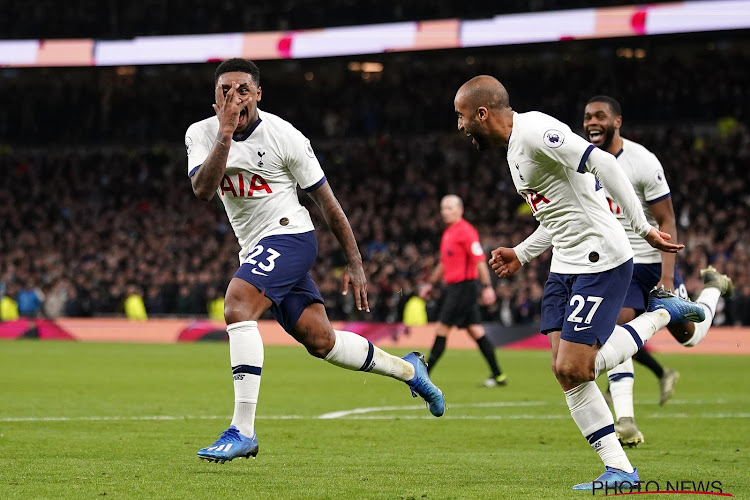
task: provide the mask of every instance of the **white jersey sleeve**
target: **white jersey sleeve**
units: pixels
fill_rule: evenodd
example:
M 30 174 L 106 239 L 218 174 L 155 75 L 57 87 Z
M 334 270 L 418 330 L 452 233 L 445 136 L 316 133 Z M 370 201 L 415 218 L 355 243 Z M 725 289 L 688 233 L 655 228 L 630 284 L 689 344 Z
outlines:
M 590 172 L 594 173 L 600 182 L 621 208 L 634 232 L 643 238 L 648 234 L 652 227 L 647 221 L 641 205 L 632 185 L 618 164 L 614 156 L 595 147 L 590 154 L 585 166 Z
M 203 127 L 200 122 L 192 124 L 187 130 L 185 136 L 185 144 L 188 161 L 188 174 L 191 178 L 197 170 L 204 162 L 210 153 L 213 146 L 211 138 L 207 136 L 204 125 Z
M 534 232 L 522 242 L 515 247 L 513 249 L 521 264 L 524 265 L 540 255 L 552 245 L 552 237 L 541 224 Z
M 670 188 L 666 180 L 663 168 L 659 160 L 652 154 L 642 156 L 641 164 L 639 169 L 640 177 L 637 188 L 643 193 L 647 203 L 651 204 L 666 198 L 670 193 Z
M 654 227 L 658 225 L 650 206 L 669 198 L 670 190 L 661 164 L 654 154 L 641 145 L 622 137 L 623 146 L 616 156 L 618 164 L 633 186 L 641 206 L 650 225 Z M 661 252 L 657 249 L 652 247 L 638 234 L 631 228 L 630 223 L 624 212 L 611 194 L 605 190 L 609 207 L 618 220 L 623 226 L 626 232 L 635 256 L 633 261 L 637 264 L 652 264 L 661 262 Z
M 587 141 L 573 132 L 567 125 L 563 123 L 548 117 L 551 124 L 554 128 L 547 129 L 541 136 L 533 137 L 539 141 L 535 144 L 537 153 L 545 156 L 553 160 L 558 164 L 583 174 L 586 162 L 591 152 L 595 147 Z
M 325 178 L 324 173 L 316 157 L 310 142 L 301 132 L 294 128 L 291 128 L 287 140 L 282 144 L 286 165 L 302 189 L 307 190 L 318 187 Z

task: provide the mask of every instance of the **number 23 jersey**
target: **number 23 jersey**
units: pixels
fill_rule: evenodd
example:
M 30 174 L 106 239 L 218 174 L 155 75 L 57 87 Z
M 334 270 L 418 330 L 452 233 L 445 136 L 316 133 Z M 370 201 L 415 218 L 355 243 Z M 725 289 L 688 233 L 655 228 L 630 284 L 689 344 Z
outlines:
M 315 230 L 309 212 L 300 204 L 296 188 L 298 184 L 305 191 L 314 190 L 326 181 L 324 173 L 307 138 L 290 123 L 275 115 L 259 110 L 259 120 L 241 137 L 233 137 L 226 164 L 226 171 L 217 189 L 217 193 L 223 204 L 236 236 L 242 248 L 239 255 L 240 263 L 263 237 L 280 234 L 296 234 Z M 185 140 L 188 159 L 188 173 L 192 177 L 211 152 L 219 127 L 218 117 L 214 116 L 191 125 L 186 132 Z

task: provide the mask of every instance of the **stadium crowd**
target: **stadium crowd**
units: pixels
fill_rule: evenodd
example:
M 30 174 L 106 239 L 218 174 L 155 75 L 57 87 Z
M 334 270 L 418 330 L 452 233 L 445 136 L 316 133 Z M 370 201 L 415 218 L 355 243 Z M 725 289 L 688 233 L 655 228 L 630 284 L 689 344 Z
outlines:
M 149 314 L 205 315 L 207 302 L 222 293 L 237 266 L 237 244 L 217 199 L 207 204 L 194 199 L 186 174 L 182 150 L 78 149 L 65 150 L 0 154 L 0 169 L 7 174 L 0 192 L 0 277 L 6 295 L 16 298 L 23 315 L 86 316 L 122 312 L 123 299 L 132 294 L 142 295 Z M 451 192 L 461 195 L 466 205 L 465 217 L 476 225 L 486 250 L 516 244 L 537 225 L 513 188 L 501 151 L 479 156 L 460 136 L 445 133 L 416 136 L 321 141 L 315 149 L 356 233 L 369 277 L 373 321 L 399 321 L 404 304 L 433 269 L 442 228 L 438 208 L 441 195 Z M 627 134 L 659 153 L 671 183 L 682 241 L 687 245 L 679 260 L 689 293 L 700 291 L 699 269 L 710 263 L 734 278 L 738 291 L 716 321 L 750 325 L 750 233 L 748 219 L 750 185 L 745 174 L 750 164 L 750 132 L 738 125 L 725 134 L 697 135 L 676 129 L 661 133 Z M 495 282 L 499 303 L 484 311 L 486 320 L 498 320 L 508 325 L 537 321 L 541 295 L 549 261 L 549 254 L 526 267 L 512 280 Z M 319 229 L 319 260 L 313 271 L 333 319 L 360 318 L 348 298 L 341 297 L 338 278 L 344 261 L 337 244 L 314 206 L 309 207 Z M 43 300 L 28 300 L 33 294 Z
M 471 52 L 393 54 L 383 58 L 383 72 L 350 71 L 345 60 L 262 62 L 263 109 L 289 120 L 309 137 L 358 238 L 369 277 L 373 321 L 399 321 L 405 304 L 434 266 L 442 229 L 438 202 L 445 193 L 459 194 L 466 204 L 465 217 L 478 228 L 485 250 L 516 244 L 537 226 L 515 191 L 501 150 L 480 156 L 456 130 L 451 105 L 455 91 L 465 79 L 479 73 L 497 74 L 508 85 L 516 111 L 541 110 L 559 118 L 579 131 L 584 102 L 595 93 L 617 96 L 624 108 L 623 136 L 643 143 L 662 159 L 672 190 L 681 239 L 687 247 L 678 259 L 690 294 L 700 291 L 699 269 L 710 263 L 733 278 L 738 289 L 715 323 L 750 324 L 750 187 L 746 173 L 750 168 L 750 100 L 746 99 L 748 47 L 736 39 L 692 37 L 690 41 L 670 38 L 653 47 L 643 40 L 643 58 L 619 52 L 616 42 L 575 43 L 555 52 L 540 48 L 484 49 Z M 148 314 L 203 315 L 209 301 L 221 296 L 238 265 L 236 241 L 219 202 L 200 203 L 191 192 L 182 140 L 187 124 L 211 115 L 213 65 L 85 69 L 0 69 L 0 133 L 0 170 L 4 173 L 0 187 L 0 292 L 17 302 L 21 315 L 85 316 L 121 313 L 127 296 L 142 296 Z M 528 265 L 514 279 L 495 283 L 499 301 L 483 311 L 486 319 L 513 325 L 536 322 L 550 253 Z M 341 294 L 338 278 L 344 258 L 316 209 L 303 195 L 318 226 L 319 258 L 314 272 L 332 319 L 363 318 Z M 429 314 L 436 311 L 437 299 L 426 304 Z
M 311 138 L 361 137 L 382 134 L 419 134 L 452 130 L 455 126 L 451 105 L 456 89 L 467 79 L 477 74 L 498 75 L 511 92 L 514 109 L 544 111 L 572 125 L 580 123 L 583 105 L 592 94 L 604 92 L 616 96 L 625 109 L 628 123 L 655 123 L 704 122 L 728 115 L 746 123 L 750 114 L 750 100 L 746 98 L 747 79 L 744 70 L 750 57 L 749 45 L 737 37 L 709 38 L 694 35 L 692 40 L 668 39 L 654 45 L 652 39 L 640 40 L 638 49 L 610 41 L 584 42 L 544 48 L 523 46 L 455 52 L 425 52 L 379 56 L 384 70 L 376 72 L 351 71 L 350 64 L 364 58 L 346 58 L 260 62 L 263 97 L 261 107 L 288 119 Z M 102 144 L 149 145 L 182 143 L 185 125 L 212 115 L 213 65 L 172 65 L 139 67 L 0 69 L 0 105 L 6 112 L 0 115 L 0 138 L 15 146 Z M 18 98 L 24 95 L 36 95 L 36 99 Z

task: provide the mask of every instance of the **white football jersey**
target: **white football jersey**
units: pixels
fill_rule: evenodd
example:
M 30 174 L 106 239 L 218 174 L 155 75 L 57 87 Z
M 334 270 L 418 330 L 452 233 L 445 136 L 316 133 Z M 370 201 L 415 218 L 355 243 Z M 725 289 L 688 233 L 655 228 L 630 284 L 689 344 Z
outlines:
M 623 148 L 616 156 L 618 162 L 634 188 L 648 221 L 653 227 L 658 226 L 649 206 L 670 196 L 670 190 L 661 164 L 654 154 L 640 144 L 623 138 Z M 634 253 L 634 263 L 641 263 L 648 264 L 661 263 L 661 252 L 650 245 L 630 228 L 630 225 L 621 208 L 604 189 L 611 210 L 625 229 Z
M 534 216 L 550 236 L 553 247 L 551 271 L 563 274 L 580 274 L 595 273 L 613 269 L 632 258 L 633 253 L 623 228 L 608 208 L 604 196 L 597 192 L 599 187 L 595 176 L 586 171 L 586 163 L 594 146 L 573 132 L 567 125 L 552 117 L 539 112 L 513 114 L 513 127 L 507 150 L 507 160 L 517 192 L 526 199 Z
M 225 174 L 217 190 L 237 238 L 242 248 L 239 255 L 241 263 L 263 237 L 280 234 L 296 234 L 315 230 L 309 212 L 298 202 L 297 185 L 304 189 L 315 188 L 325 181 L 324 173 L 307 138 L 288 122 L 275 115 L 259 110 L 259 121 L 240 139 L 233 139 L 228 154 Z M 209 155 L 218 132 L 219 120 L 214 116 L 191 125 L 186 132 L 185 140 L 188 159 L 188 173 L 191 177 Z

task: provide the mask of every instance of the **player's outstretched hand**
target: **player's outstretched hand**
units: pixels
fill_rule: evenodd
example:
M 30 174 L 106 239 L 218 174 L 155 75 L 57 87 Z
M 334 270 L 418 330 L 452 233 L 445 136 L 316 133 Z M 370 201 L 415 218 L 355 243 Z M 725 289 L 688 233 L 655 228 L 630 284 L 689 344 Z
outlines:
M 220 122 L 220 130 L 226 134 L 233 134 L 238 126 L 240 112 L 243 107 L 243 102 L 237 91 L 239 84 L 232 82 L 232 85 L 225 96 L 221 85 L 217 84 L 215 91 L 215 97 L 216 103 L 212 105 Z
M 503 278 L 508 277 L 512 275 L 521 268 L 521 264 L 515 252 L 512 248 L 499 247 L 491 252 L 491 257 L 488 262 L 490 266 L 498 277 Z
M 362 264 L 358 263 L 352 264 L 350 263 L 345 266 L 342 278 L 342 295 L 346 295 L 349 289 L 350 283 L 354 294 L 355 304 L 358 310 L 363 311 L 370 312 L 367 297 L 367 282 Z
M 672 239 L 670 234 L 660 231 L 653 226 L 645 238 L 648 243 L 653 247 L 668 253 L 675 253 L 684 248 L 684 245 L 671 243 L 668 240 Z

